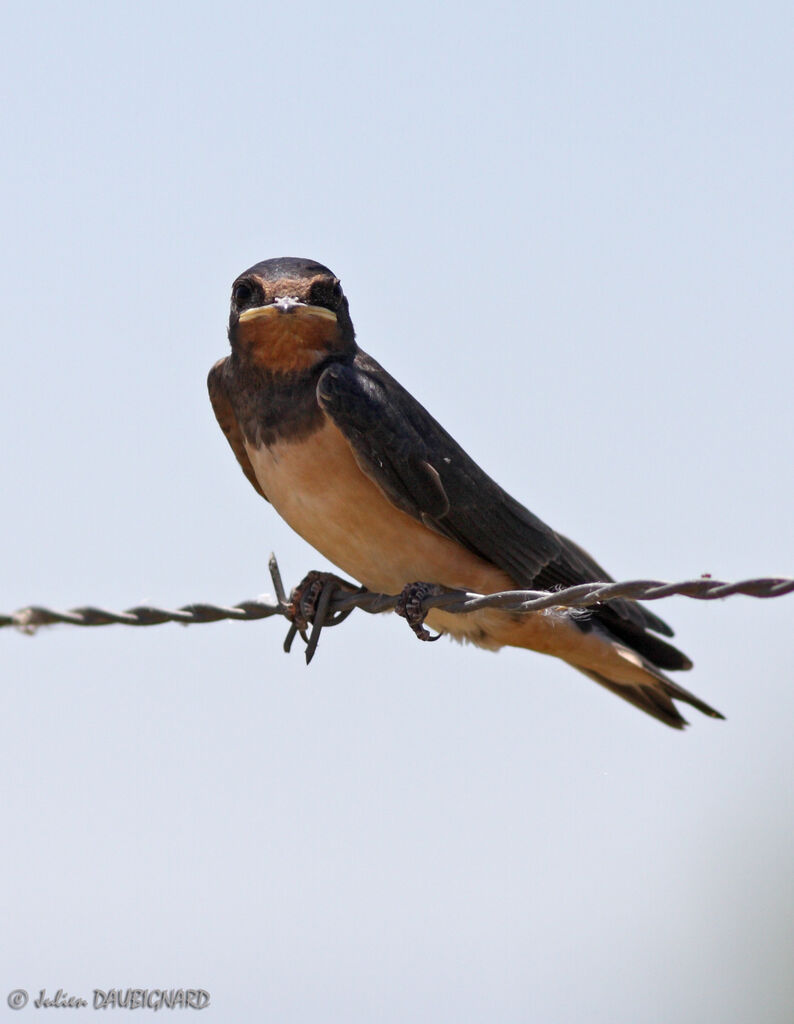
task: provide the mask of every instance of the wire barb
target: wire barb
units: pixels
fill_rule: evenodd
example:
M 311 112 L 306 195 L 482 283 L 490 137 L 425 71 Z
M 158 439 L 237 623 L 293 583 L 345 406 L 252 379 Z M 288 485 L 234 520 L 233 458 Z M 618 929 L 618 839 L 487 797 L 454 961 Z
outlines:
M 312 631 L 308 634 L 302 621 L 296 622 L 295 605 L 287 596 L 275 556 L 270 555 L 269 569 L 276 597 L 243 601 L 231 606 L 206 603 L 192 603 L 173 610 L 145 604 L 118 613 L 90 605 L 60 612 L 43 606 L 30 606 L 0 617 L 0 627 L 14 627 L 25 633 L 34 633 L 39 627 L 60 624 L 83 626 L 127 625 L 132 626 L 150 626 L 173 622 L 189 625 L 227 620 L 254 621 L 280 615 L 290 620 L 290 627 L 283 648 L 288 653 L 298 631 L 306 643 L 307 664 L 314 655 L 322 629 L 340 624 L 357 608 L 372 614 L 394 610 L 402 597 L 370 592 L 330 574 L 309 574 L 328 578 L 319 593 L 311 617 Z M 783 577 L 759 578 L 730 583 L 706 577 L 674 583 L 652 580 L 586 583 L 555 591 L 514 590 L 485 595 L 457 590 L 447 590 L 422 584 L 416 602 L 416 614 L 424 616 L 431 608 L 443 608 L 445 612 L 466 614 L 483 608 L 498 608 L 514 612 L 529 613 L 552 608 L 585 608 L 618 598 L 640 601 L 653 601 L 677 595 L 699 600 L 716 600 L 739 594 L 756 598 L 773 598 L 794 592 L 794 578 Z

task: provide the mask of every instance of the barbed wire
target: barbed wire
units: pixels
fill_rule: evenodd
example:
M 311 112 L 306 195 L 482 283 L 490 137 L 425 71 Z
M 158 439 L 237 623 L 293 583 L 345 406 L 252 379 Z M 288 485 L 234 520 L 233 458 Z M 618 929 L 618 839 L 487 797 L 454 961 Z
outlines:
M 233 605 L 193 603 L 172 610 L 152 605 L 140 605 L 118 612 L 88 605 L 60 612 L 44 606 L 29 606 L 7 615 L 0 615 L 0 627 L 13 627 L 25 633 L 33 633 L 40 627 L 58 624 L 81 626 L 102 626 L 114 624 L 142 627 L 172 622 L 189 625 L 227 620 L 254 621 L 280 615 L 292 623 L 283 647 L 288 651 L 296 634 L 300 633 L 307 644 L 306 659 L 311 660 L 323 628 L 340 624 L 356 608 L 374 614 L 397 609 L 402 596 L 373 593 L 329 573 L 311 573 L 299 587 L 299 591 L 311 577 L 316 581 L 310 618 L 303 618 L 299 607 L 286 594 L 275 556 L 270 556 L 269 567 L 276 595 L 243 601 Z M 552 608 L 581 609 L 619 598 L 637 601 L 653 601 L 676 595 L 699 600 L 716 600 L 739 594 L 756 598 L 773 598 L 794 592 L 794 578 L 782 577 L 756 578 L 732 583 L 705 577 L 673 583 L 659 580 L 636 580 L 621 582 L 591 582 L 553 591 L 513 590 L 484 595 L 466 591 L 426 587 L 416 593 L 417 618 L 421 621 L 433 607 L 455 614 L 465 614 L 485 608 L 495 608 L 518 613 L 530 613 Z M 430 636 L 407 616 L 417 634 L 428 640 Z M 309 621 L 312 625 L 311 633 L 306 635 Z

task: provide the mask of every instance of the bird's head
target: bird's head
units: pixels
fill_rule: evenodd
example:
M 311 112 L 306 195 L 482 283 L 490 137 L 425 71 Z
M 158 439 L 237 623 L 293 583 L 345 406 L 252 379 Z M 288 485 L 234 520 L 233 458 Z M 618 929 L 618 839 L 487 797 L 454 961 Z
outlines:
M 234 353 L 275 374 L 306 371 L 332 355 L 343 355 L 356 350 L 354 327 L 349 314 L 347 301 L 339 281 L 328 268 L 311 260 L 296 258 L 278 258 L 260 262 L 242 273 L 233 283 L 228 336 Z

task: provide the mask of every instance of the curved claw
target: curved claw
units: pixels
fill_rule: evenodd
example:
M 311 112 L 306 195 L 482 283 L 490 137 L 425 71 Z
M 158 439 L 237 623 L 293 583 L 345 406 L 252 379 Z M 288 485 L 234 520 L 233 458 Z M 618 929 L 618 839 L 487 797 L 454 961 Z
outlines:
M 291 623 L 283 644 L 283 649 L 285 653 L 290 653 L 292 645 L 296 635 L 299 633 L 298 626 L 293 622 Z M 300 634 L 304 642 L 308 644 L 309 638 L 305 631 L 300 631 Z
M 332 573 L 316 571 L 311 571 L 292 592 L 286 606 L 287 617 L 291 620 L 291 625 L 284 643 L 284 649 L 288 654 L 296 634 L 300 634 L 306 645 L 305 655 L 307 664 L 312 660 L 319 641 L 320 634 L 324 626 L 336 625 L 347 617 L 353 609 L 333 613 L 329 616 L 328 610 L 334 594 L 339 591 L 356 594 L 361 589 Z M 310 634 L 307 627 L 311 624 Z
M 425 598 L 442 594 L 446 590 L 441 585 L 422 582 L 414 582 L 406 585 L 402 591 L 395 609 L 396 613 L 406 620 L 418 639 L 429 642 L 438 640 L 444 634 L 440 633 L 433 635 L 423 626 L 427 613 L 422 606 Z

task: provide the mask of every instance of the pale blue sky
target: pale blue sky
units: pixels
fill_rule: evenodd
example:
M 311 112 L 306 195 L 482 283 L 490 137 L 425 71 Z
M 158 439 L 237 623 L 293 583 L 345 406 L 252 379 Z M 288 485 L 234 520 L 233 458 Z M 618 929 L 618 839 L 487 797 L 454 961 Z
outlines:
M 311 1 L 298 6 L 177 4 L 8 6 L 3 19 L 1 164 L 2 480 L 0 608 L 238 600 L 268 590 L 267 555 L 275 549 L 288 584 L 324 564 L 251 490 L 218 432 L 204 389 L 207 369 L 224 351 L 229 284 L 242 269 L 267 256 L 300 255 L 326 262 L 343 280 L 361 344 L 413 391 L 486 469 L 535 512 L 585 546 L 618 577 L 794 575 L 792 358 L 794 223 L 794 17 L 788 3 L 401 5 L 388 9 Z M 10 989 L 202 986 L 213 994 L 202 1020 L 383 1022 L 789 1022 L 794 990 L 792 602 L 734 599 L 714 606 L 677 599 L 657 606 L 697 665 L 684 682 L 727 715 L 725 724 L 697 716 L 683 736 L 667 730 L 558 663 L 529 653 L 419 644 L 395 618 L 356 616 L 324 638 L 312 668 L 281 653 L 281 623 L 2 634 L 3 878 L 0 1019 L 25 1020 L 5 1007 Z

